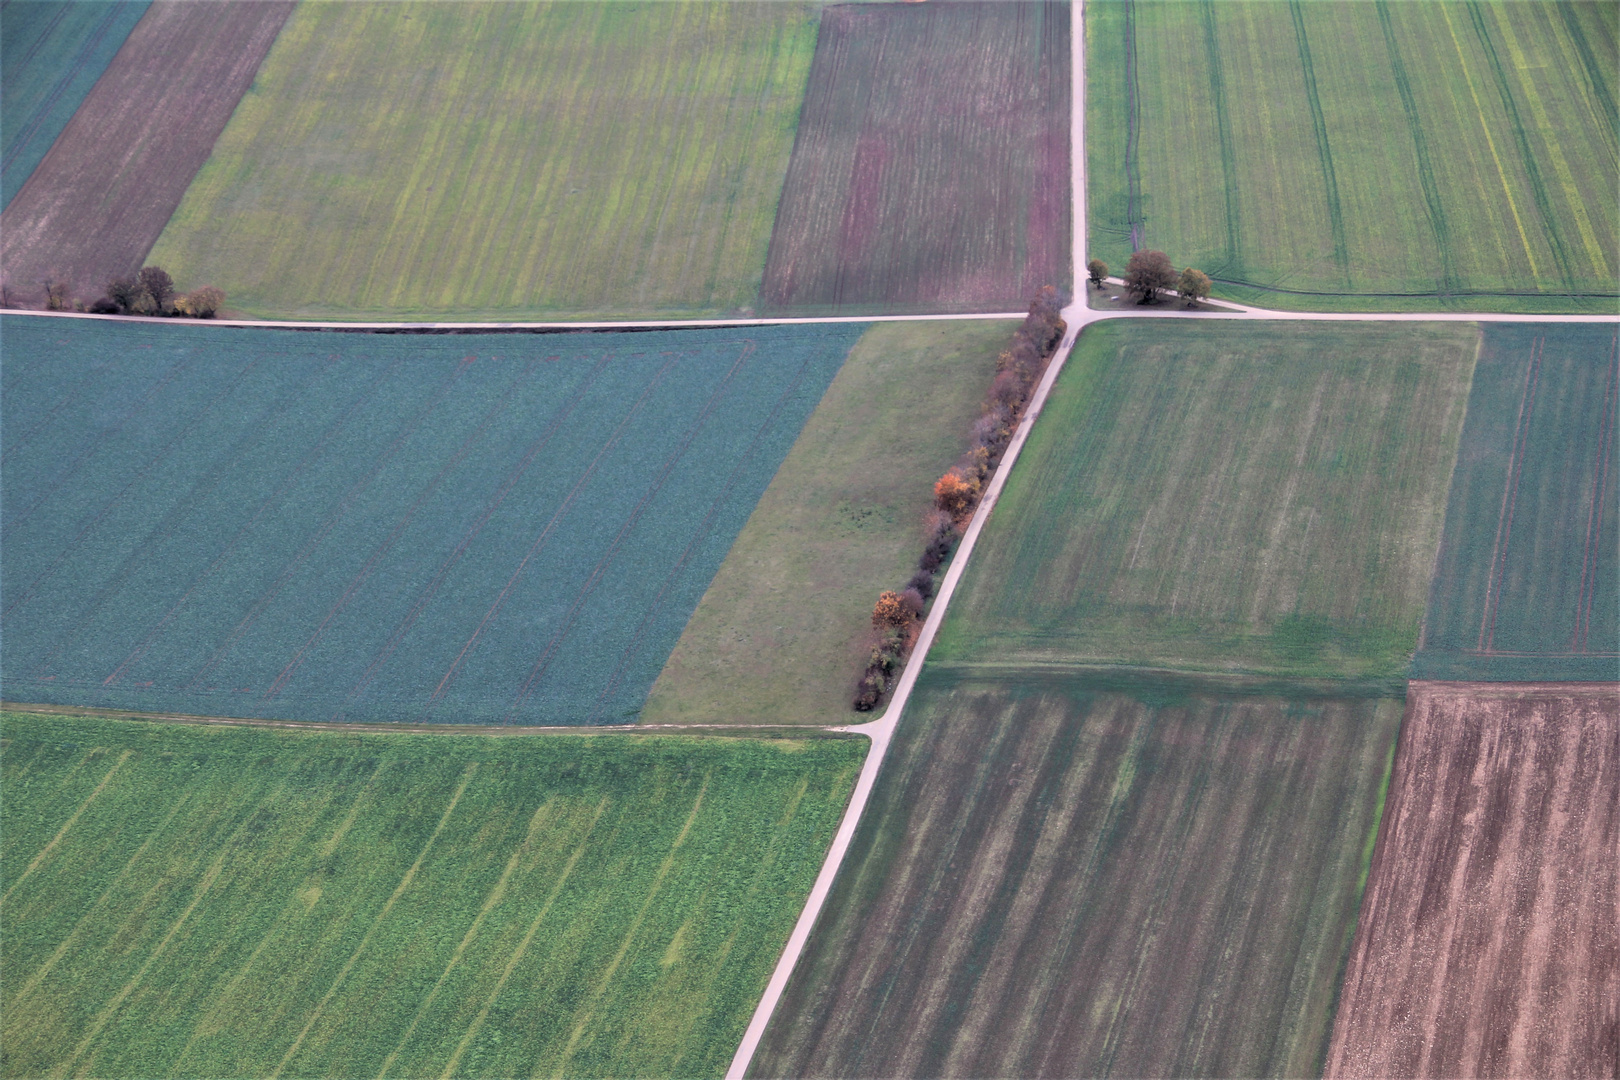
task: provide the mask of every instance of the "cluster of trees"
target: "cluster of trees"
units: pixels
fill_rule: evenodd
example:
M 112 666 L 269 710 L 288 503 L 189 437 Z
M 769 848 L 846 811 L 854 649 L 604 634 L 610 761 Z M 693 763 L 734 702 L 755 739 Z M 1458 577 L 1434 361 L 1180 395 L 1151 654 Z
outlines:
M 1173 290 L 1191 306 L 1199 300 L 1208 298 L 1212 284 L 1211 279 L 1200 270 L 1190 267 L 1184 269 L 1178 274 L 1167 255 L 1161 251 L 1144 249 L 1134 252 L 1130 258 L 1124 279 L 1126 289 L 1142 304 L 1157 302 L 1159 292 Z M 1089 279 L 1094 287 L 1102 287 L 1109 273 L 1109 267 L 1099 259 L 1092 259 L 1088 264 Z
M 146 266 L 131 278 L 116 278 L 107 283 L 105 295 L 90 305 L 89 312 L 99 314 L 127 314 L 153 316 L 180 316 L 206 319 L 214 317 L 225 302 L 225 293 L 214 286 L 205 286 L 186 294 L 178 293 L 169 274 L 158 266 Z
M 859 681 L 853 703 L 855 711 L 870 711 L 882 699 L 915 643 L 923 611 L 935 592 L 935 579 L 967 525 L 1035 389 L 1067 327 L 1060 313 L 1066 298 L 1052 286 L 1041 288 L 1008 348 L 999 354 L 996 374 L 966 452 L 934 485 L 934 505 L 927 522 L 927 542 L 912 577 L 900 591 L 883 591 L 873 610 L 869 659 Z

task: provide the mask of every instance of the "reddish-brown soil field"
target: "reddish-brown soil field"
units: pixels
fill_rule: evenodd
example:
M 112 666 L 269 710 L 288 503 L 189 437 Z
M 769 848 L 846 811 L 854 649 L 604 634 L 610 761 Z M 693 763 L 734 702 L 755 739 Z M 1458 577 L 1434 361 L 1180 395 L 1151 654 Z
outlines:
M 1392 783 L 1339 1006 L 1326 1077 L 1613 1077 L 1620 1074 L 1620 712 L 1620 689 L 1613 684 L 1571 683 L 1513 684 L 1412 682 Z
M 279 0 L 157 0 L 141 20 L 44 159 L 0 217 L 0 273 L 15 300 L 39 301 L 45 279 L 67 282 L 76 298 L 95 299 L 110 278 L 135 271 L 152 247 L 248 86 L 294 4 Z M 206 282 L 176 282 L 183 290 Z
M 1018 2 L 831 6 L 824 12 L 805 102 L 770 244 L 761 302 L 770 311 L 901 311 L 1017 310 L 1044 284 L 1069 285 L 1069 4 Z
M 1397 700 L 1239 695 L 1166 680 L 1130 693 L 1032 671 L 1005 680 L 961 681 L 931 665 L 913 697 L 838 881 L 750 1070 L 763 1077 L 1317 1076 L 1327 1046 L 1335 991 L 1354 926 L 1361 882 L 1402 709 Z

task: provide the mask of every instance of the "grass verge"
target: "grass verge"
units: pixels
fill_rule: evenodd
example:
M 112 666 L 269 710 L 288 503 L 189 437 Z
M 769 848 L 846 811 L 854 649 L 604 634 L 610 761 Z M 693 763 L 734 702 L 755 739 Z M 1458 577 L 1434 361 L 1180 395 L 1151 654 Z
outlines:
M 872 605 L 881 590 L 898 588 L 909 578 L 925 540 L 924 517 L 933 503 L 932 482 L 961 455 L 995 369 L 997 352 L 1007 346 L 1015 321 L 877 324 L 859 339 L 744 527 L 687 624 L 641 713 L 642 722 L 834 723 L 858 719 L 849 709 L 855 681 L 864 665 Z

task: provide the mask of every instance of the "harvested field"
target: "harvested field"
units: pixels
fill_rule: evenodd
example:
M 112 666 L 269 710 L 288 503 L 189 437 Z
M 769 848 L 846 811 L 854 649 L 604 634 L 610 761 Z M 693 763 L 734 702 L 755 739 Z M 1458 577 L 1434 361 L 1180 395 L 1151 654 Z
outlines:
M 982 681 L 931 663 L 913 696 L 843 870 L 750 1071 L 765 1077 L 1206 1076 L 1318 1075 L 1401 713 L 1399 701 L 1332 697 L 1240 697 L 1195 685 L 1158 684 L 1121 691 L 1032 670 Z
M 1041 285 L 1069 286 L 1069 4 L 1056 2 L 840 5 L 825 9 L 800 126 L 771 238 L 762 299 L 767 311 L 862 313 L 900 311 L 941 312 L 1022 309 Z
M 735 1047 L 820 865 L 864 755 L 863 742 L 822 737 L 791 741 L 603 735 L 508 738 L 274 731 L 3 714 L 2 924 L 6 1076 L 717 1076 Z
M 0 688 L 7 700 L 222 716 L 485 723 L 618 723 L 633 719 L 699 598 L 860 331 L 850 325 L 603 335 L 372 335 L 13 318 L 5 320 L 0 588 L 5 621 Z
M 153 254 L 179 280 L 211 281 L 228 291 L 233 306 L 259 316 L 537 318 L 574 314 L 728 314 L 756 306 L 766 250 L 814 47 L 817 5 L 805 3 L 704 3 L 425 4 L 321 3 L 301 4 Z
M 1016 322 L 953 322 L 876 324 L 860 338 L 730 550 L 654 685 L 640 719 L 649 723 L 837 723 L 849 719 L 855 680 L 868 657 L 871 608 L 881 590 L 897 588 L 909 578 L 926 540 L 924 519 L 933 501 L 932 482 L 961 455 L 995 369 L 997 353 L 1008 344 Z
M 1099 2 L 1087 4 L 1088 190 L 1091 254 L 1121 268 L 1135 246 L 1166 250 L 1178 266 L 1195 265 L 1215 278 L 1217 296 L 1274 307 L 1317 310 L 1615 311 L 1620 302 L 1620 114 L 1616 110 L 1620 11 L 1613 3 L 1436 3 Z
M 1294 677 L 1373 679 L 1397 694 L 1415 646 L 1439 538 L 1478 334 L 1474 325 L 1201 324 L 1137 321 L 1088 327 L 1070 358 L 977 546 L 930 660 L 995 667 L 1126 665 Z
M 1488 325 L 1473 382 L 1422 641 L 1413 671 L 1420 679 L 1586 680 L 1620 679 L 1620 447 L 1615 430 L 1620 403 L 1620 349 L 1611 325 Z
M 0 4 L 0 133 L 0 209 L 8 203 L 40 162 L 146 10 L 147 0 L 108 2 L 101 0 L 3 0 Z
M 0 216 L 0 269 L 8 286 L 25 299 L 42 297 L 45 278 L 67 283 L 79 299 L 95 299 L 109 279 L 137 270 L 164 228 L 249 84 L 294 4 L 280 0 L 155 0 L 45 157 Z M 210 283 L 176 274 L 176 282 L 183 290 Z
M 1620 1074 L 1616 1005 L 1620 1000 L 1620 859 L 1620 688 L 1579 684 L 1412 683 L 1393 778 L 1339 1007 L 1326 1072 L 1327 1077 L 1540 1077 L 1607 1078 Z

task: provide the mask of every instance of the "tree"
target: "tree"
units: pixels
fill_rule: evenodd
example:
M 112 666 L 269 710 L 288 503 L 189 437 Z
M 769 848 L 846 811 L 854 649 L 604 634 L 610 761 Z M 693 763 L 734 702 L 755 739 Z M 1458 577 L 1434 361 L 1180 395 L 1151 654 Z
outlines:
M 1182 270 L 1177 287 L 1177 291 L 1189 306 L 1209 296 L 1212 283 L 1210 278 L 1199 270 L 1190 267 Z
M 1102 287 L 1108 275 L 1109 268 L 1102 260 L 1093 258 L 1087 265 L 1090 282 L 1097 287 Z
M 934 487 L 936 503 L 939 509 L 955 518 L 963 516 L 976 502 L 979 491 L 979 483 L 968 480 L 953 470 L 943 475 L 936 483 Z
M 878 631 L 903 629 L 915 619 L 915 613 L 902 594 L 891 591 L 884 591 L 875 605 L 872 615 L 872 627 Z
M 46 299 L 46 310 L 53 311 L 63 311 L 70 310 L 72 306 L 70 292 L 67 283 L 51 279 L 44 280 Z
M 1172 263 L 1164 252 L 1144 249 L 1134 252 L 1130 257 L 1125 276 L 1126 287 L 1144 304 L 1155 302 L 1159 291 L 1171 289 L 1175 285 L 1177 276 Z
M 116 278 L 106 283 L 106 296 L 116 307 L 118 313 L 122 314 L 135 309 L 143 292 L 142 287 L 137 279 L 130 278 Z
M 155 314 L 169 314 L 173 309 L 173 298 L 175 292 L 172 279 L 167 272 L 156 266 L 146 266 L 139 272 L 138 281 L 150 298 Z

